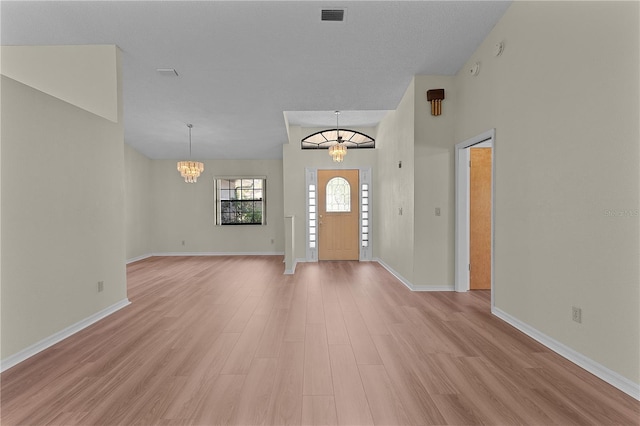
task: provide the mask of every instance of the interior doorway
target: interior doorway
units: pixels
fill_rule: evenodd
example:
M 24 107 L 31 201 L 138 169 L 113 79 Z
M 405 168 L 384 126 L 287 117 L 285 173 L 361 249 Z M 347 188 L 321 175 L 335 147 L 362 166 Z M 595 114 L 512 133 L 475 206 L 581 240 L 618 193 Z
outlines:
M 360 215 L 359 206 L 359 170 L 318 170 L 318 260 L 359 260 L 360 251 L 359 246 L 359 219 Z
M 492 179 L 492 146 L 480 147 L 476 145 L 469 147 L 469 165 L 470 169 L 469 178 L 469 263 L 470 267 L 469 288 L 473 290 L 486 290 L 491 289 L 491 205 Z M 487 145 L 485 142 L 478 145 Z
M 455 151 L 456 203 L 455 239 L 456 243 L 455 256 L 455 290 L 461 292 L 473 289 L 491 289 L 492 307 L 494 298 L 494 240 L 495 182 L 495 128 L 489 131 L 456 145 Z

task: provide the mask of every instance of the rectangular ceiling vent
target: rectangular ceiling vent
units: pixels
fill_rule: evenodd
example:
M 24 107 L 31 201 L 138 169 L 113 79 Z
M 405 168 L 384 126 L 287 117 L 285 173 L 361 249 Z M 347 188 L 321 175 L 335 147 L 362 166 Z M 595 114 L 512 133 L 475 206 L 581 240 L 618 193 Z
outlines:
M 321 9 L 321 21 L 339 22 L 343 22 L 345 17 L 345 9 Z
M 178 76 L 178 74 L 176 70 L 172 68 L 157 68 L 156 70 L 160 75 L 173 77 Z

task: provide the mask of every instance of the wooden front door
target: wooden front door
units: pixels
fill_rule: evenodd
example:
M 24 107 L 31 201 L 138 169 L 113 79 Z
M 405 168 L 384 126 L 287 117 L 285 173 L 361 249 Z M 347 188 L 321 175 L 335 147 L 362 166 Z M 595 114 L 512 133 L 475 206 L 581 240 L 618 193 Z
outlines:
M 319 215 L 318 260 L 359 260 L 359 235 L 358 231 L 359 211 L 359 200 L 358 196 L 359 180 L 359 170 L 318 170 L 318 211 Z
M 492 184 L 492 148 L 470 148 L 470 269 L 470 289 L 491 289 L 491 210 L 492 204 L 491 200 Z

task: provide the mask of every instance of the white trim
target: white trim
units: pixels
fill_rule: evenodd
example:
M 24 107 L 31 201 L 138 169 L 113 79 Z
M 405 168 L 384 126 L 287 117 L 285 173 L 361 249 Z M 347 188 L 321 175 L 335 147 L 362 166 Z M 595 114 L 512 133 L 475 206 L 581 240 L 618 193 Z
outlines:
M 468 203 L 468 195 L 469 171 L 467 166 L 469 161 L 469 153 L 467 150 L 466 142 L 456 145 L 455 150 L 455 224 L 454 232 L 455 236 L 455 254 L 454 283 L 456 292 L 464 292 L 469 290 L 469 253 L 468 244 L 469 224 L 467 212 L 469 208 Z
M 303 222 L 305 225 L 305 254 L 306 256 L 305 261 L 312 262 L 317 262 L 318 258 L 317 252 L 318 250 L 318 243 L 319 215 L 317 201 L 318 199 L 317 168 L 311 168 L 307 167 L 305 170 L 305 216 Z M 316 217 L 316 244 L 314 248 L 310 248 L 309 205 L 309 185 L 314 185 L 316 189 Z
M 455 145 L 455 266 L 454 270 L 455 276 L 455 291 L 464 292 L 469 290 L 469 231 L 469 219 L 468 215 L 469 201 L 469 153 L 467 149 L 472 146 L 492 146 L 492 172 L 491 246 L 491 306 L 495 307 L 495 250 L 495 210 L 496 156 L 495 129 L 491 129 L 483 133 Z
M 634 382 L 585 356 L 571 348 L 552 338 L 523 322 L 496 307 L 492 307 L 492 314 L 501 319 L 525 334 L 582 368 L 591 373 L 637 400 L 640 400 L 640 384 Z
M 126 264 L 128 264 L 136 262 L 153 256 L 153 254 L 146 254 L 139 256 L 126 260 Z
M 298 263 L 305 263 L 308 261 L 304 258 L 296 258 L 295 260 L 294 258 L 293 266 L 292 270 L 285 270 L 284 274 L 287 275 L 291 275 L 295 274 L 295 271 Z
M 290 269 L 285 269 L 284 273 L 282 274 L 287 275 L 291 275 L 295 274 L 295 270 L 297 265 L 297 259 L 294 259 L 293 262 L 292 268 Z
M 285 269 L 284 274 L 293 274 L 295 271 L 295 225 L 295 215 L 286 215 L 284 218 L 284 233 L 285 245 L 284 260 Z
M 0 372 L 3 372 L 44 350 L 65 339 L 108 316 L 125 307 L 131 303 L 128 299 L 124 299 L 100 311 L 50 336 L 8 357 L 0 362 Z
M 396 271 L 388 265 L 381 259 L 377 258 L 373 260 L 375 260 L 397 279 L 408 288 L 413 291 L 413 284 L 411 283 L 403 277 Z
M 417 285 L 413 285 L 412 291 L 417 292 L 451 292 L 455 291 L 455 289 L 453 285 L 445 286 L 437 286 Z
M 214 227 L 232 226 L 227 224 L 222 224 L 220 204 L 221 200 L 219 192 L 218 183 L 219 180 L 258 179 L 263 180 L 263 193 L 262 204 L 263 210 L 262 223 L 258 224 L 256 223 L 250 225 L 262 226 L 266 226 L 268 218 L 267 215 L 268 208 L 267 203 L 267 196 L 268 187 L 266 175 L 252 175 L 238 176 L 233 175 L 229 176 L 213 176 L 213 199 Z
M 373 246 L 373 241 L 375 237 L 373 231 L 373 198 L 372 167 L 359 167 L 359 174 L 358 195 L 359 205 L 358 230 L 360 251 L 359 258 L 360 261 L 368 261 L 372 260 Z M 367 247 L 363 247 L 362 242 L 362 218 L 363 210 L 362 187 L 363 184 L 368 184 L 368 192 L 368 243 Z
M 436 291 L 454 291 L 454 286 L 435 286 L 415 285 L 413 284 L 392 268 L 379 258 L 377 258 L 372 260 L 378 262 L 382 266 L 410 290 L 415 292 Z
M 156 252 L 150 256 L 277 256 L 284 255 L 284 252 Z
M 489 139 L 489 140 L 475 144 L 472 146 L 470 147 L 477 148 L 492 148 L 492 140 Z

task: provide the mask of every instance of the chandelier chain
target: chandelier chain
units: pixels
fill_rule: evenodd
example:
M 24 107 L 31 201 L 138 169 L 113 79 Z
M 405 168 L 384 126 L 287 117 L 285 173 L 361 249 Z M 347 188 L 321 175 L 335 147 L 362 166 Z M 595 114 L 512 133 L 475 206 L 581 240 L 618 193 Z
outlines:
M 332 157 L 334 162 L 342 162 L 347 152 L 347 146 L 342 142 L 342 138 L 339 135 L 339 116 L 340 112 L 335 110 L 336 118 L 336 144 L 329 147 L 328 153 Z
M 191 133 L 193 125 L 191 124 L 187 124 L 187 126 L 189 129 L 189 157 L 191 160 L 192 156 L 192 140 Z

